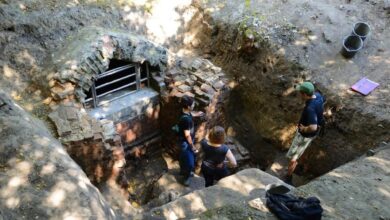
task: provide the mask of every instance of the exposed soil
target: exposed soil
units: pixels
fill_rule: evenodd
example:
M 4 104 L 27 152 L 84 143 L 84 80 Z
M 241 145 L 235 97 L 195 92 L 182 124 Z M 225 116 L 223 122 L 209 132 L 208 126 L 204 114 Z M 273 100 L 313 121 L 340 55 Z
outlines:
M 153 193 L 153 189 L 154 185 L 168 169 L 167 165 L 164 159 L 163 160 L 161 149 L 156 151 L 150 152 L 144 156 L 140 158 L 127 160 L 125 171 L 128 181 L 129 179 L 128 185 L 129 199 L 134 207 L 139 207 L 145 204 L 150 201 L 154 197 Z
M 262 166 L 271 166 L 275 156 L 287 149 L 292 138 L 303 104 L 293 91 L 293 85 L 304 80 L 312 80 L 320 91 L 327 97 L 326 114 L 327 123 L 325 136 L 315 140 L 306 153 L 309 172 L 315 176 L 323 174 L 355 158 L 381 142 L 389 140 L 390 119 L 388 64 L 385 59 L 389 49 L 383 42 L 387 42 L 389 33 L 386 29 L 388 22 L 386 12 L 376 3 L 357 1 L 340 5 L 325 1 L 308 2 L 292 1 L 287 2 L 267 1 L 267 4 L 249 0 L 250 7 L 244 1 L 229 1 L 219 4 L 214 1 L 198 4 L 201 12 L 189 25 L 189 30 L 201 44 L 188 46 L 209 58 L 223 69 L 235 82 L 228 113 L 232 128 L 236 131 L 239 140 L 249 148 Z M 339 35 L 346 34 L 357 20 L 363 20 L 373 24 L 371 38 L 363 50 L 355 58 L 348 60 L 341 57 Z M 348 90 L 349 86 L 356 82 L 362 76 L 368 76 L 382 85 L 366 98 Z M 242 31 L 243 22 L 249 30 L 255 32 L 254 41 L 246 36 L 248 30 Z M 251 19 L 258 22 L 253 25 L 247 21 Z M 203 20 L 203 25 L 199 27 L 199 20 Z M 350 13 L 357 16 L 349 18 Z M 347 31 L 340 32 L 340 27 Z

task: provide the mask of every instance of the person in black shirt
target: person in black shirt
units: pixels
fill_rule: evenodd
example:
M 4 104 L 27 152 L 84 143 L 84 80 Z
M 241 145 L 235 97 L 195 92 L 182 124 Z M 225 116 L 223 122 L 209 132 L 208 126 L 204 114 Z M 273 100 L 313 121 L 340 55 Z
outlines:
M 187 186 L 190 184 L 190 179 L 193 174 L 195 167 L 196 154 L 198 151 L 194 145 L 194 139 L 195 135 L 193 117 L 197 117 L 203 115 L 203 112 L 197 112 L 193 113 L 192 111 L 194 107 L 194 98 L 187 96 L 183 96 L 181 101 L 182 107 L 182 114 L 179 121 L 179 139 L 180 153 L 179 160 L 180 170 L 180 174 L 184 176 L 183 184 Z
M 229 173 L 224 162 L 226 157 L 228 159 L 230 166 L 234 167 L 238 165 L 234 156 L 228 147 L 224 144 L 225 138 L 225 132 L 223 128 L 219 126 L 216 126 L 211 129 L 208 137 L 208 141 L 206 140 L 202 140 L 201 145 L 204 157 L 201 167 L 201 171 L 205 179 L 205 185 L 206 187 L 214 185 L 214 180 L 218 181 L 218 180 L 229 175 Z
M 324 99 L 320 93 L 315 91 L 314 85 L 310 82 L 304 82 L 296 88 L 299 91 L 302 98 L 305 102 L 305 106 L 302 112 L 301 117 L 299 121 L 298 128 L 289 150 L 286 156 L 290 159 L 288 170 L 287 179 L 289 180 L 297 165 L 299 159 L 315 137 L 316 137 L 319 131 L 320 127 L 323 123 L 324 118 L 323 117 Z

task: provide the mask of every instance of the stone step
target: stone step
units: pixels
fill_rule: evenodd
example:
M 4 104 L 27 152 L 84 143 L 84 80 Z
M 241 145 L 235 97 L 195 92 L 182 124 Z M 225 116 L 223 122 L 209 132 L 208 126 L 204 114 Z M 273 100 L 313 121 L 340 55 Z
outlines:
M 249 161 L 250 161 L 250 154 L 248 150 L 242 145 L 241 145 L 239 141 L 232 137 L 228 137 L 226 141 L 226 143 L 231 151 L 235 157 L 238 164 L 239 163 L 241 165 Z
M 272 184 L 276 183 L 280 184 L 284 184 L 282 181 L 258 169 L 248 169 L 239 172 L 231 176 L 222 179 L 215 185 L 201 190 L 197 190 L 184 196 L 180 197 L 173 201 L 157 208 L 153 208 L 150 212 L 153 217 L 161 217 L 169 219 L 190 219 L 195 218 L 200 214 L 210 210 L 216 209 L 233 205 L 237 206 L 250 208 L 248 202 L 256 198 L 265 198 L 265 188 L 268 184 Z M 259 210 L 259 219 L 276 219 L 268 210 L 262 211 Z M 287 188 L 293 189 L 293 187 L 286 185 Z

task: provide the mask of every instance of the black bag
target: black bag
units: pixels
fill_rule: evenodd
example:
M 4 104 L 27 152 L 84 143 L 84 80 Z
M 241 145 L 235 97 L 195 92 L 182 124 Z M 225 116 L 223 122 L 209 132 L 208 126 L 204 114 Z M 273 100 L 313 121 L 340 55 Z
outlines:
M 278 217 L 278 219 L 285 220 L 320 220 L 322 215 L 323 210 L 320 204 L 320 201 L 315 197 L 310 197 L 306 199 L 300 197 L 298 198 L 292 195 L 288 194 L 272 194 L 267 191 L 266 196 L 267 199 L 266 204 L 270 211 Z

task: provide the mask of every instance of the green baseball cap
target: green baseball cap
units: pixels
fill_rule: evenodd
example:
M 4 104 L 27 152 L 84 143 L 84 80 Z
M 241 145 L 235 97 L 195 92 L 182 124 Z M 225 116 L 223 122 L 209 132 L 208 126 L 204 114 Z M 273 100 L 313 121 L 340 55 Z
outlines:
M 304 82 L 300 84 L 301 85 L 296 86 L 296 90 L 304 93 L 309 95 L 313 94 L 315 89 L 313 84 L 310 82 Z

